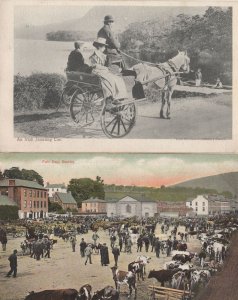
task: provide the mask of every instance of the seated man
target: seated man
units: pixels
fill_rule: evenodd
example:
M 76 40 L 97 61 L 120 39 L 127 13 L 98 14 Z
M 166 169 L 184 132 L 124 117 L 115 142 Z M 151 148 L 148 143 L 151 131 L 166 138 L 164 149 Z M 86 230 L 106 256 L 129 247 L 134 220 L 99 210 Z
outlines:
M 78 42 L 75 42 L 74 45 L 75 49 L 69 54 L 68 60 L 67 67 L 66 71 L 70 72 L 72 71 L 85 72 L 90 73 L 91 69 L 88 65 L 84 63 L 84 59 L 83 56 L 80 51 L 80 46 Z
M 93 68 L 93 73 L 99 75 L 102 79 L 102 86 L 105 99 L 106 98 L 112 97 L 114 101 L 115 100 L 119 100 L 123 99 L 128 98 L 128 96 L 124 80 L 123 79 L 120 75 L 113 74 L 106 66 L 107 64 L 107 57 L 104 53 L 106 45 L 107 47 L 106 40 L 106 39 L 98 37 L 97 39 L 93 44 L 96 49 L 95 49 L 94 53 L 90 56 L 90 60 Z

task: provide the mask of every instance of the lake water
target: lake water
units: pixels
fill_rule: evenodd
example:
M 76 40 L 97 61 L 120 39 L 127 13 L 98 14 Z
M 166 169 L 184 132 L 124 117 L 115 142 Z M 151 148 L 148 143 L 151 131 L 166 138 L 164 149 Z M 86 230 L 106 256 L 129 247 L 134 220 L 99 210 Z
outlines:
M 15 39 L 14 44 L 14 74 L 20 73 L 22 75 L 29 75 L 33 72 L 56 73 L 64 74 L 64 69 L 66 68 L 68 56 L 69 54 L 74 48 L 73 42 L 58 42 L 54 41 L 34 40 Z M 93 47 L 87 50 L 82 50 L 82 53 L 86 60 L 91 55 L 93 51 Z

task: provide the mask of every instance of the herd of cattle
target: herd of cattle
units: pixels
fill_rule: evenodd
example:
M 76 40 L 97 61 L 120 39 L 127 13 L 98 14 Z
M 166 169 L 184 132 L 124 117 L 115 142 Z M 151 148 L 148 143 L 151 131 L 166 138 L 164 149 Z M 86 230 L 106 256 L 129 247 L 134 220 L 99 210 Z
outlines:
M 238 221 L 236 217 L 232 216 L 223 216 L 225 217 L 215 218 L 212 222 L 202 220 L 192 221 L 193 226 L 185 228 L 191 240 L 196 236 L 200 240 L 201 250 L 196 253 L 188 251 L 187 245 L 182 238 L 177 248 L 170 253 L 171 260 L 164 263 L 163 269 L 157 270 L 151 270 L 146 275 L 146 267 L 151 261 L 150 257 L 143 255 L 138 255 L 134 261 L 128 264 L 128 270 L 121 270 L 114 266 L 111 269 L 113 280 L 115 284 L 115 288 L 109 285 L 98 291 L 92 292 L 92 286 L 88 284 L 81 287 L 79 291 L 70 288 L 68 289 L 46 290 L 39 292 L 32 292 L 26 296 L 25 300 L 104 300 L 116 300 L 120 299 L 121 286 L 124 285 L 129 288 L 128 298 L 134 294 L 134 298 L 137 299 L 137 284 L 148 278 L 153 278 L 163 286 L 188 292 L 191 298 L 201 287 L 203 288 L 208 284 L 209 280 L 216 272 L 221 270 L 225 259 L 229 251 L 232 234 L 238 229 Z M 161 241 L 161 249 L 163 244 L 166 248 L 166 241 Z

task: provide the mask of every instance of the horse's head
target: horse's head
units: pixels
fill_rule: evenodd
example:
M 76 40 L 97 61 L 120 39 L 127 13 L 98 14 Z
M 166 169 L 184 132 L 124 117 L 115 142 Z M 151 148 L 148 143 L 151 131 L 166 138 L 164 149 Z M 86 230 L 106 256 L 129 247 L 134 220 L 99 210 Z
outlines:
M 181 57 L 181 64 L 180 68 L 187 73 L 191 72 L 190 71 L 190 59 L 187 54 L 187 51 L 179 51 L 178 55 Z

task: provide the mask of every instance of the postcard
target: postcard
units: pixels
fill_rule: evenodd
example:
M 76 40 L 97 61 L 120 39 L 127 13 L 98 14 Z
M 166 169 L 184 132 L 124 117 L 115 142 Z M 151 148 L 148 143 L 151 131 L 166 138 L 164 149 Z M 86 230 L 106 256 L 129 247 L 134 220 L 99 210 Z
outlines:
M 237 61 L 236 57 L 237 37 L 235 31 L 237 20 L 237 6 L 235 2 L 203 2 L 191 1 L 185 6 L 179 2 L 146 2 L 126 1 L 120 2 L 84 1 L 1 1 L 1 132 L 1 151 L 12 151 L 101 152 L 237 152 L 237 142 Z

